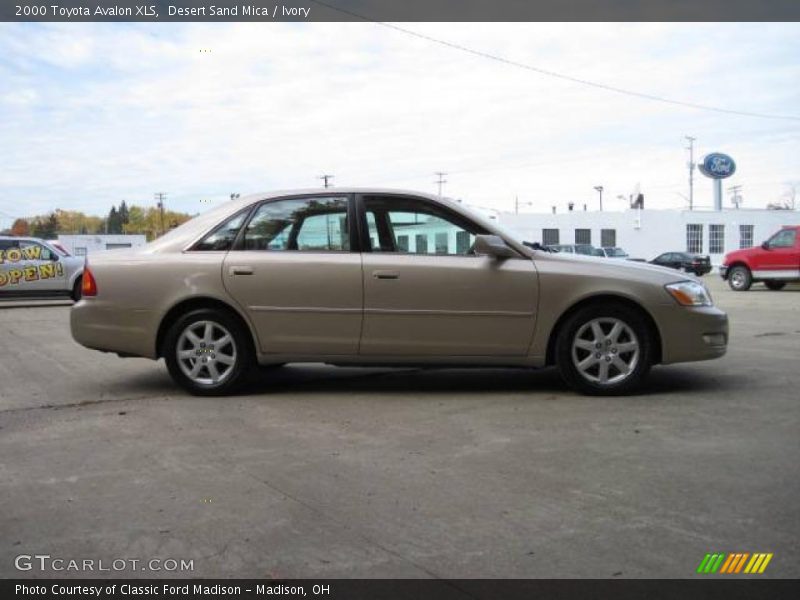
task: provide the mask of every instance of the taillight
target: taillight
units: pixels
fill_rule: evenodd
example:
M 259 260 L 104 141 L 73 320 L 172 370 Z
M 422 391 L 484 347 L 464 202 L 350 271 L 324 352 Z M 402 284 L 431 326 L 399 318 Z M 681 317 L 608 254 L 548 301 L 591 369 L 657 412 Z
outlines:
M 87 265 L 84 269 L 82 276 L 82 286 L 81 290 L 82 296 L 96 296 L 98 291 L 96 281 L 91 271 Z

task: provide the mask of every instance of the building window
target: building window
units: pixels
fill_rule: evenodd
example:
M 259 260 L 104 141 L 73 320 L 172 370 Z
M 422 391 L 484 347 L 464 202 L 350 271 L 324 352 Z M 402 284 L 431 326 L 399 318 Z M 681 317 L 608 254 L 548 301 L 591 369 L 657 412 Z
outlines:
M 542 241 L 543 245 L 559 245 L 559 229 L 543 229 Z
M 616 229 L 601 229 L 601 247 L 616 247 Z
M 709 224 L 709 254 L 722 254 L 724 251 L 724 225 L 720 224 Z
M 456 254 L 467 254 L 470 248 L 471 244 L 471 235 L 468 231 L 456 231 Z
M 398 252 L 402 252 L 406 253 L 409 252 L 409 235 L 397 235 L 397 246 Z M 372 247 L 375 247 L 374 242 Z
M 131 248 L 133 244 L 129 243 L 106 243 L 106 250 L 117 249 L 127 248 Z
M 575 244 L 591 244 L 591 229 L 575 229 Z
M 742 249 L 749 248 L 753 246 L 753 237 L 754 225 L 740 225 L 739 228 L 739 248 Z
M 85 247 L 75 247 L 74 250 L 74 254 L 77 256 L 86 256 L 87 254 L 87 248 Z
M 448 235 L 445 231 L 441 233 L 435 233 L 435 254 L 448 254 Z
M 428 236 L 424 234 L 417 234 L 415 237 L 415 244 L 416 242 L 415 253 L 418 254 L 426 254 L 428 247 Z
M 703 245 L 703 224 L 687 224 L 686 228 L 687 242 L 686 246 L 687 252 L 694 253 L 701 253 Z

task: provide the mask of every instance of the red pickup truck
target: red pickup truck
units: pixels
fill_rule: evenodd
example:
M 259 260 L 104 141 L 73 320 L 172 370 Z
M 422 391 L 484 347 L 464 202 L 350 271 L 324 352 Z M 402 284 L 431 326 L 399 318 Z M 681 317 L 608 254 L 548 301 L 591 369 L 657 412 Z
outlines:
M 787 282 L 800 281 L 800 226 L 785 226 L 758 247 L 743 249 L 726 254 L 719 273 L 734 291 L 747 291 L 754 282 L 762 281 L 770 290 L 781 290 Z

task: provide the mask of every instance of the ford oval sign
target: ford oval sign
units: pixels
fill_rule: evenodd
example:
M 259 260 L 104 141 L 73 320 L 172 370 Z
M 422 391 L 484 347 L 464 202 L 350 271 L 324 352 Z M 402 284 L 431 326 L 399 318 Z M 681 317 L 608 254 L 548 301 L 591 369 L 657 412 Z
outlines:
M 731 176 L 735 173 L 736 165 L 733 159 L 728 155 L 721 153 L 711 153 L 706 156 L 698 167 L 703 174 L 711 178 L 718 179 L 723 179 Z

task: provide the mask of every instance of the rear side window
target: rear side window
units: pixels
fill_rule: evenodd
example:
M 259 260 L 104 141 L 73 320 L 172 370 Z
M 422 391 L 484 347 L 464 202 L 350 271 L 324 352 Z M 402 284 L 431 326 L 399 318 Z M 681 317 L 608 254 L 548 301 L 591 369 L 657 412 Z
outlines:
M 267 202 L 259 207 L 245 229 L 243 250 L 325 252 L 350 250 L 350 232 L 348 218 L 348 199 L 344 197 L 314 197 L 279 200 Z
M 220 225 L 214 230 L 194 246 L 192 250 L 207 251 L 226 251 L 231 249 L 238 233 L 243 223 L 248 211 L 243 211 L 238 213 Z

